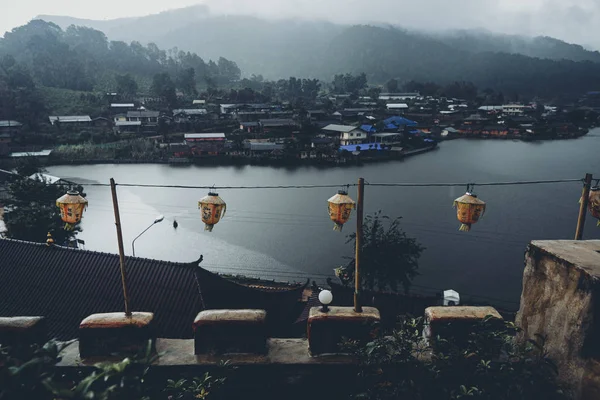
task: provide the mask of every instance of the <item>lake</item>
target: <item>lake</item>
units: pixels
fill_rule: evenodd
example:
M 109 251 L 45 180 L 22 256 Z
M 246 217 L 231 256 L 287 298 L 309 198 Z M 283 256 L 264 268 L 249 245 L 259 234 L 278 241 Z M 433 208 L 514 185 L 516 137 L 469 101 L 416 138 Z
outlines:
M 161 213 L 166 218 L 136 241 L 136 256 L 190 263 L 204 255 L 203 267 L 216 271 L 302 282 L 308 277 L 321 282 L 352 255 L 352 248 L 345 238 L 355 227 L 354 215 L 342 233 L 334 232 L 326 210 L 327 200 L 337 189 L 302 189 L 218 190 L 228 207 L 226 215 L 212 232 L 205 232 L 196 203 L 208 190 L 119 187 L 118 192 L 126 253 L 131 255 L 131 241 Z M 391 217 L 402 216 L 402 228 L 426 247 L 420 262 L 420 276 L 416 279 L 414 290 L 423 293 L 452 288 L 465 296 L 474 296 L 509 309 L 518 309 L 525 249 L 531 240 L 556 239 L 573 239 L 582 184 L 570 183 L 512 186 L 476 186 L 475 191 L 487 204 L 487 213 L 468 233 L 460 232 L 452 202 L 464 193 L 467 187 L 365 187 L 365 213 L 381 212 Z M 110 165 L 58 166 L 48 168 L 50 174 L 80 182 L 108 183 L 111 176 L 119 183 L 130 183 L 207 186 L 292 185 L 353 184 L 360 176 L 370 183 L 409 182 L 485 182 L 582 178 L 587 171 L 600 178 L 600 128 L 574 140 L 534 142 L 491 140 L 456 140 L 441 143 L 438 150 L 399 161 L 333 168 L 303 167 L 232 166 Z M 81 239 L 85 240 L 85 249 L 116 253 L 117 247 L 110 188 L 86 186 L 89 209 L 83 217 Z M 600 231 L 595 220 L 588 215 L 584 239 L 600 239 Z M 350 188 L 350 196 L 356 200 L 356 188 Z M 172 227 L 175 219 L 179 228 Z

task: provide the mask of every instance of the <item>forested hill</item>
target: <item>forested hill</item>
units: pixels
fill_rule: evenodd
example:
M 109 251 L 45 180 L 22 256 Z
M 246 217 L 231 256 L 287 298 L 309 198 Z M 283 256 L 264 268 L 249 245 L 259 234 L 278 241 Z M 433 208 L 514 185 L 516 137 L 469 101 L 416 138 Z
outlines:
M 248 16 L 226 16 L 212 15 L 203 5 L 140 18 L 109 21 L 90 21 L 53 17 L 47 17 L 63 24 L 74 23 L 93 24 L 96 28 L 106 27 L 109 36 L 127 40 L 150 40 L 164 48 L 176 47 L 195 52 L 203 58 L 216 58 L 222 56 L 236 61 L 245 75 L 259 74 L 268 79 L 286 78 L 292 76 L 314 78 L 329 81 L 335 74 L 365 72 L 371 84 L 382 84 L 394 77 L 403 83 L 413 80 L 445 84 L 456 81 L 471 81 L 482 89 L 489 88 L 511 95 L 515 93 L 548 96 L 564 93 L 579 93 L 600 88 L 600 54 L 551 38 L 528 38 L 471 31 L 463 31 L 437 35 L 413 32 L 387 26 L 346 26 L 321 21 L 269 20 Z M 149 21 L 153 21 L 158 29 L 145 29 Z
M 213 58 L 223 56 L 237 60 L 245 71 L 250 66 L 260 66 L 265 47 L 272 50 L 273 57 L 295 55 L 299 58 L 308 56 L 312 53 L 318 53 L 349 26 L 319 21 L 293 20 L 269 20 L 253 16 L 237 15 L 226 16 L 213 14 L 207 5 L 195 5 L 189 7 L 166 11 L 158 14 L 135 18 L 123 18 L 111 20 L 87 20 L 63 16 L 42 15 L 37 18 L 56 23 L 64 29 L 71 25 L 91 27 L 104 32 L 112 40 L 154 42 L 166 48 L 178 47 L 197 52 L 202 57 Z M 409 32 L 412 39 L 425 46 L 434 46 L 434 42 L 442 43 L 453 49 L 474 53 L 489 52 L 501 52 L 555 60 L 590 61 L 600 62 L 600 52 L 589 51 L 580 46 L 549 37 L 528 37 L 517 35 L 498 34 L 482 30 L 457 30 L 434 34 Z M 249 68 L 250 73 L 262 73 L 274 79 L 286 75 L 290 63 L 276 63 L 273 77 L 268 71 Z
M 457 30 L 429 36 L 432 38 L 442 42 L 458 50 L 464 50 L 472 53 L 491 52 L 498 52 L 523 55 L 531 57 L 556 60 L 587 61 L 600 62 L 600 52 L 587 50 L 580 45 L 568 43 L 551 37 L 541 36 L 531 38 L 518 35 L 514 35 L 494 34 L 490 32 L 478 30 Z
M 167 73 L 175 80 L 178 89 L 182 91 L 195 89 L 197 83 L 208 85 L 228 84 L 239 79 L 241 71 L 234 62 L 220 57 L 217 62 L 204 60 L 194 53 L 172 50 L 166 51 L 151 43 L 144 45 L 136 41 L 129 43 L 108 40 L 104 33 L 90 28 L 70 26 L 64 31 L 58 25 L 40 20 L 34 20 L 29 23 L 6 33 L 0 41 L 0 56 L 4 57 L 3 62 L 13 68 L 15 63 L 24 67 L 23 74 L 28 73 L 38 85 L 57 88 L 85 91 L 96 91 L 115 90 L 116 82 L 120 75 L 128 75 L 140 89 L 147 92 L 156 74 Z
M 329 73 L 346 72 L 355 73 L 365 71 L 370 82 L 381 82 L 391 78 L 400 77 L 403 81 L 410 80 L 446 84 L 456 81 L 470 81 L 482 89 L 489 88 L 503 92 L 511 97 L 515 94 L 535 95 L 550 97 L 559 94 L 577 94 L 600 87 L 600 63 L 588 61 L 577 62 L 568 60 L 549 60 L 515 54 L 458 50 L 442 42 L 425 40 L 422 36 L 390 28 L 386 29 L 368 26 L 354 26 L 346 30 L 332 40 L 328 50 L 321 58 L 324 67 Z

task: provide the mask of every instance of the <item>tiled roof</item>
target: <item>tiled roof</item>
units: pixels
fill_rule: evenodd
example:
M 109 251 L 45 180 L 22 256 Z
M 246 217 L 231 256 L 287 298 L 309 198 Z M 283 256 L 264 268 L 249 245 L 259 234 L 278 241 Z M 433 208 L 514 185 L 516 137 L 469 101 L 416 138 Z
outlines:
M 62 247 L 7 239 L 0 239 L 0 316 L 15 316 L 42 315 L 46 317 L 50 336 L 64 340 L 77 337 L 78 324 L 89 314 L 124 310 L 118 255 Z M 157 336 L 168 338 L 192 338 L 191 325 L 196 315 L 201 309 L 201 299 L 194 274 L 194 263 L 186 264 L 130 257 L 126 257 L 126 265 L 131 308 L 135 311 L 149 311 L 155 313 Z

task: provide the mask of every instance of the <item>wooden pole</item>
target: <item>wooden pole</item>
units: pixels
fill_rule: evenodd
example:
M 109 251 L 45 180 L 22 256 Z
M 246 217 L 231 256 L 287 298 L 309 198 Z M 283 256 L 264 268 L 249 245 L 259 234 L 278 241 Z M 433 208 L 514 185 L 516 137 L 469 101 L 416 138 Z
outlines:
M 125 259 L 120 217 L 119 209 L 116 190 L 116 184 L 113 178 L 111 178 L 110 181 L 112 196 L 117 234 L 119 253 L 120 266 L 124 299 L 125 308 L 125 312 L 126 316 L 131 316 L 131 312 L 129 306 L 129 300 L 127 288 L 127 283 L 125 265 Z
M 576 231 L 575 240 L 582 240 L 583 236 L 583 232 L 585 224 L 585 220 L 589 201 L 589 194 L 593 177 L 592 174 L 586 173 L 580 204 L 580 208 L 578 218 Z
M 360 271 L 360 263 L 362 246 L 363 230 L 364 195 L 364 178 L 359 178 L 358 182 L 357 213 L 356 245 L 355 248 L 355 282 L 354 305 L 354 310 L 359 313 L 362 312 L 362 307 L 360 303 L 360 288 L 361 284 Z

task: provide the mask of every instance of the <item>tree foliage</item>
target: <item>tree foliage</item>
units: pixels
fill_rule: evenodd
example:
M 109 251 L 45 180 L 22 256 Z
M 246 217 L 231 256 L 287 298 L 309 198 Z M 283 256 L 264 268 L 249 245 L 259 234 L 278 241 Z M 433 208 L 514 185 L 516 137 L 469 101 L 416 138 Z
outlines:
M 406 292 L 409 288 L 413 278 L 418 275 L 418 260 L 424 248 L 413 238 L 408 237 L 400 226 L 401 218 L 391 219 L 379 212 L 365 217 L 363 228 L 362 248 L 360 268 L 361 283 L 363 288 L 373 289 L 398 291 L 402 287 Z M 354 269 L 354 258 L 347 266 L 337 270 L 336 272 L 343 282 L 353 281 Z M 356 247 L 356 233 L 351 233 L 348 237 L 347 243 L 352 243 L 354 248 Z
M 4 219 L 7 237 L 34 242 L 45 242 L 50 232 L 56 244 L 61 245 L 67 245 L 70 240 L 75 238 L 81 229 L 77 223 L 72 230 L 65 230 L 65 224 L 61 219 L 59 210 L 56 204 L 56 200 L 67 192 L 71 187 L 70 185 L 52 184 L 41 179 L 31 179 L 29 176 L 40 171 L 35 165 L 30 162 L 26 162 L 19 167 L 18 172 L 23 175 L 14 178 L 9 187 L 8 198 L 5 202 L 5 210 Z M 83 194 L 83 187 L 78 185 L 72 188 Z
M 349 73 L 345 74 L 336 74 L 333 79 L 331 83 L 331 92 L 338 94 L 353 93 L 357 94 L 361 90 L 366 88 L 367 84 L 367 78 L 366 73 L 362 72 L 355 75 Z
M 390 334 L 381 332 L 371 341 L 365 344 L 357 342 L 346 342 L 347 348 L 355 353 L 361 365 L 355 399 L 374 399 L 445 400 L 467 398 L 491 400 L 534 400 L 539 399 L 558 400 L 567 398 L 557 380 L 557 369 L 545 352 L 543 338 L 523 344 L 515 342 L 515 336 L 519 330 L 514 324 L 486 318 L 467 332 L 459 329 L 460 335 L 450 334 L 431 338 L 429 343 L 425 342 L 421 334 L 423 328 L 422 319 L 406 319 Z M 452 326 L 446 332 L 452 332 Z
M 168 73 L 172 76 L 185 75 L 180 88 L 185 92 L 192 88 L 190 77 L 198 83 L 204 83 L 205 79 L 214 79 L 220 84 L 229 84 L 238 80 L 241 72 L 236 63 L 221 57 L 217 63 L 211 61 L 207 63 L 197 54 L 181 51 L 176 48 L 167 51 L 159 49 L 155 43 L 149 43 L 146 47 L 135 40 L 129 44 L 122 41 L 109 41 L 103 33 L 90 28 L 71 26 L 64 31 L 57 25 L 40 20 L 34 20 L 7 33 L 0 41 L 0 55 L 11 55 L 20 63 L 30 69 L 34 81 L 44 86 L 68 89 L 89 91 L 103 84 L 104 77 L 112 74 L 115 78 L 112 88 L 119 86 L 129 94 L 133 91 L 130 79 L 123 81 L 124 74 L 129 74 L 133 77 L 148 78 L 160 73 Z
M 201 377 L 175 380 L 150 377 L 151 364 L 155 359 L 148 344 L 146 351 L 132 357 L 128 357 L 116 362 L 103 362 L 90 366 L 76 374 L 61 375 L 56 365 L 60 360 L 60 352 L 71 343 L 59 343 L 52 341 L 41 347 L 36 345 L 26 346 L 0 347 L 0 399 L 73 400 L 95 399 L 108 400 L 131 400 L 136 399 L 155 400 L 179 400 L 210 399 L 225 383 L 230 370 L 229 364 L 225 362 L 220 364 L 219 377 L 205 372 Z
M 167 104 L 171 107 L 175 105 L 177 100 L 175 83 L 172 80 L 169 74 L 165 72 L 154 75 L 152 84 L 151 89 L 152 93 L 164 100 Z
M 138 85 L 134 78 L 129 74 L 123 75 L 115 75 L 116 86 L 116 90 L 120 97 L 125 100 L 129 100 L 133 99 L 136 95 L 138 90 Z
M 16 120 L 21 121 L 30 128 L 35 129 L 45 110 L 38 91 L 29 71 L 23 64 L 17 62 L 13 56 L 10 55 L 0 56 L 0 120 Z

